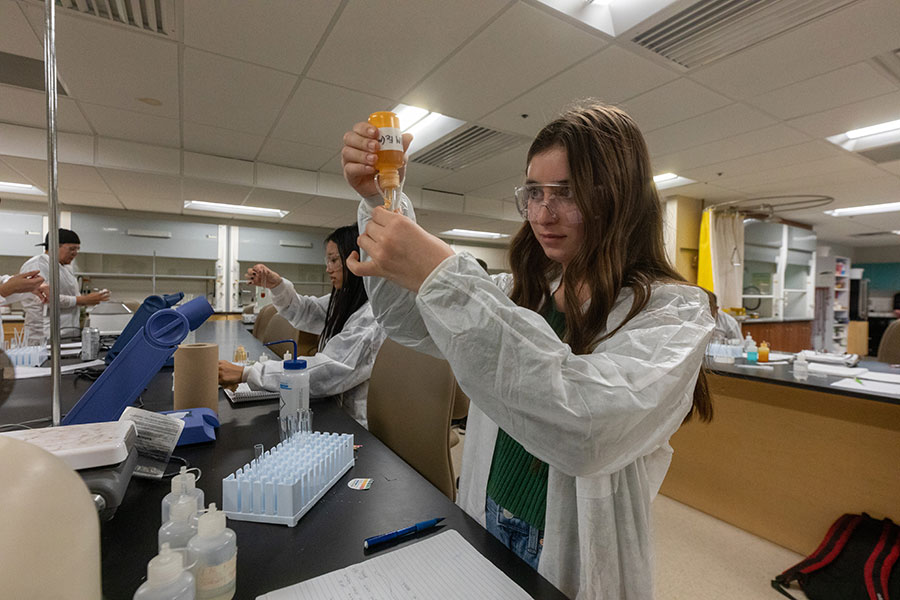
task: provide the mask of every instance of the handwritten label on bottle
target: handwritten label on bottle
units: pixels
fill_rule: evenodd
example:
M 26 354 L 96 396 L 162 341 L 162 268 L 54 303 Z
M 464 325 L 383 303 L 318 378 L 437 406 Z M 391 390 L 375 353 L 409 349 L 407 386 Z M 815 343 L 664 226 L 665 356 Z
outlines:
M 379 141 L 382 151 L 386 151 L 390 150 L 403 152 L 402 137 L 402 133 L 400 129 L 389 127 L 379 127 Z
M 234 582 L 236 574 L 236 554 L 228 560 L 220 564 L 201 568 L 197 573 L 196 584 L 197 592 L 217 590 Z

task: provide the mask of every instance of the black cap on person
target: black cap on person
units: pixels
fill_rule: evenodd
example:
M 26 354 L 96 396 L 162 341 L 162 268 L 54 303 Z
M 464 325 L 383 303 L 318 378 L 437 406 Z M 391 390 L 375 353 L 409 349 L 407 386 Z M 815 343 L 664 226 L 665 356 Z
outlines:
M 60 228 L 59 231 L 59 245 L 68 244 L 80 244 L 80 237 L 73 231 L 68 229 Z M 45 237 L 44 243 L 37 244 L 37 246 L 49 247 L 49 232 Z

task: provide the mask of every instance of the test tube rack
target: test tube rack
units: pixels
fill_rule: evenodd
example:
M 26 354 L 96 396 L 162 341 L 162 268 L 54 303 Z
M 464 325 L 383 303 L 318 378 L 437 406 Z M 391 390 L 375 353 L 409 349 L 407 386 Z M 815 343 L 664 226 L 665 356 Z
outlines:
M 281 524 L 293 527 L 299 520 L 354 464 L 353 435 L 316 432 L 295 434 L 222 480 L 223 509 L 229 519 Z
M 4 350 L 14 366 L 33 367 L 38 367 L 48 358 L 49 352 L 47 346 L 20 346 Z

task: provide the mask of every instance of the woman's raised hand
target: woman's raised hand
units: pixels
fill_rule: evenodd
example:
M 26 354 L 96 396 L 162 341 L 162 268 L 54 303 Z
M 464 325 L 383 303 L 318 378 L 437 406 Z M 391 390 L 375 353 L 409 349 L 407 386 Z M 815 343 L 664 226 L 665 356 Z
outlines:
M 378 194 L 374 181 L 377 152 L 380 147 L 378 129 L 367 122 L 359 122 L 354 125 L 352 129 L 345 134 L 343 138 L 344 145 L 341 154 L 343 171 L 345 178 L 352 188 L 362 197 L 370 197 Z M 413 138 L 412 134 L 404 133 L 403 142 L 404 151 L 408 148 Z M 401 181 L 404 175 L 405 166 L 400 171 Z
M 248 269 L 246 277 L 253 285 L 271 289 L 282 283 L 282 277 L 277 273 L 273 271 L 263 264 L 258 264 Z
M 368 254 L 369 260 L 365 262 L 360 262 L 358 253 L 354 252 L 349 255 L 346 262 L 350 271 L 359 276 L 375 276 L 388 279 L 416 293 L 427 277 L 443 260 L 454 254 L 450 246 L 431 234 L 403 215 L 386 210 L 382 207 L 376 207 L 364 233 L 358 237 L 359 247 Z

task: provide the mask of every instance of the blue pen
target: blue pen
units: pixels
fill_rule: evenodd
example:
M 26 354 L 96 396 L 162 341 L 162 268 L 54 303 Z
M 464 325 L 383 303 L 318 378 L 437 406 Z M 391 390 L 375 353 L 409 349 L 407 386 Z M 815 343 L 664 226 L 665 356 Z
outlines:
M 368 549 L 375 545 L 379 544 L 401 537 L 429 529 L 435 526 L 445 518 L 441 517 L 420 522 L 405 528 L 388 533 L 371 537 L 364 540 L 364 549 Z

